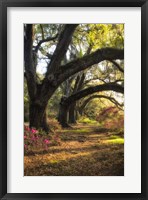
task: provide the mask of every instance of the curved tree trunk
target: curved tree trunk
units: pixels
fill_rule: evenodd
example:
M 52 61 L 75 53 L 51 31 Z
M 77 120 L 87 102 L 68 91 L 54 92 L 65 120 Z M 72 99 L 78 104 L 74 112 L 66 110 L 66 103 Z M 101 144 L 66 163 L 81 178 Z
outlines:
M 76 123 L 76 114 L 75 105 L 76 107 L 75 103 L 71 105 L 69 109 L 69 123 L 74 124 Z

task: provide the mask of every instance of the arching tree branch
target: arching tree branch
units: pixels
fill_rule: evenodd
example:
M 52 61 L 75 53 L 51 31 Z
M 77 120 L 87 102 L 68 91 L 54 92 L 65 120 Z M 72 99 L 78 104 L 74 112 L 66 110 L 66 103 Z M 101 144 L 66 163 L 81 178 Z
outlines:
M 78 72 L 86 69 L 91 66 L 100 62 L 104 60 L 109 60 L 109 59 L 113 60 L 120 59 L 124 59 L 124 49 L 120 50 L 122 49 L 106 48 L 102 48 L 104 49 L 99 49 L 96 51 L 88 55 L 87 55 L 82 58 L 77 59 L 71 62 L 66 64 L 66 65 L 60 67 L 60 69 L 55 73 L 59 76 L 58 77 L 60 84 L 62 80 L 63 83 L 63 80 L 67 79 L 69 77 Z
M 74 94 L 67 98 L 65 98 L 65 100 L 61 103 L 64 105 L 68 105 L 80 99 L 96 92 L 109 91 L 113 91 L 121 93 L 124 93 L 124 87 L 118 84 L 112 83 L 105 83 L 107 84 L 97 85 L 99 86 L 90 87 L 86 89 L 80 91 Z
M 118 102 L 115 98 L 109 96 L 103 95 L 95 95 L 91 96 L 84 100 L 83 104 L 80 106 L 79 110 L 81 111 L 85 110 L 84 109 L 91 100 L 97 98 L 104 98 L 110 101 L 116 105 L 117 107 L 121 109 L 121 108 L 123 105 Z
M 74 94 L 69 97 L 68 98 L 64 97 L 61 99 L 59 113 L 59 117 L 58 119 L 62 126 L 64 127 L 68 127 L 67 118 L 68 111 L 71 105 L 72 105 L 77 101 L 82 98 L 87 96 L 96 92 L 109 91 L 109 90 L 121 93 L 124 93 L 124 87 L 120 85 L 113 83 L 105 83 L 107 84 L 97 85 L 99 86 L 90 87 L 86 89 L 80 91 Z

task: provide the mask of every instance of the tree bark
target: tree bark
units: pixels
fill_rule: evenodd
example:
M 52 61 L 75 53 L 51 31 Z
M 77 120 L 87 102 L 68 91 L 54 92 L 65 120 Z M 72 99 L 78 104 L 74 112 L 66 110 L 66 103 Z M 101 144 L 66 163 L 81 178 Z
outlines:
M 48 132 L 49 130 L 49 126 L 47 120 L 47 115 L 46 111 L 47 105 L 41 105 L 33 103 L 30 103 L 30 109 L 29 107 L 30 113 L 29 111 L 30 124 L 30 128 L 34 128 L 33 127 L 37 129 L 41 128 L 45 131 Z
M 25 69 L 25 74 L 27 82 L 28 91 L 30 99 L 32 99 L 33 100 L 36 94 L 36 79 L 35 68 L 33 60 L 32 46 L 33 44 L 33 26 L 32 24 L 28 24 L 28 26 L 27 24 L 25 29 L 24 44 L 24 53 Z
M 68 106 L 64 106 L 61 102 L 59 108 L 59 113 L 58 120 L 62 127 L 65 128 L 70 127 L 67 122 L 68 116 Z
M 69 109 L 69 123 L 71 124 L 75 124 L 76 122 L 76 114 L 75 105 L 76 107 L 75 103 L 71 105 Z
M 96 86 L 87 88 L 76 93 L 67 98 L 63 101 L 63 104 L 71 105 L 73 103 L 84 97 L 85 97 L 96 92 L 109 91 L 113 91 L 118 92 L 123 94 L 124 92 L 124 87 L 118 84 L 112 83 L 105 83 L 107 84 L 103 84 Z
M 57 80 L 57 84 L 60 84 L 65 80 L 71 76 L 77 73 L 78 72 L 82 71 L 93 65 L 102 62 L 100 61 L 109 60 L 124 59 L 124 49 L 106 48 L 101 48 L 103 49 L 99 49 L 92 53 L 88 55 L 84 56 L 81 58 L 75 59 L 75 60 L 68 63 L 60 67 L 55 74 Z

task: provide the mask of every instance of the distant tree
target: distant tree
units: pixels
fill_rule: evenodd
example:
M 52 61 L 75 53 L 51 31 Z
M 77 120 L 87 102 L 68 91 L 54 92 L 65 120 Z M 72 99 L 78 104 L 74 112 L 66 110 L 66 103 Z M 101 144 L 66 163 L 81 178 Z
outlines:
M 90 101 L 94 99 L 107 99 L 108 100 L 115 105 L 120 109 L 122 109 L 123 105 L 124 104 L 119 103 L 116 99 L 110 96 L 105 95 L 101 95 L 97 94 L 96 95 L 92 95 L 87 98 L 83 101 L 82 105 L 80 105 L 79 110 L 80 115 L 83 115 L 85 108 Z

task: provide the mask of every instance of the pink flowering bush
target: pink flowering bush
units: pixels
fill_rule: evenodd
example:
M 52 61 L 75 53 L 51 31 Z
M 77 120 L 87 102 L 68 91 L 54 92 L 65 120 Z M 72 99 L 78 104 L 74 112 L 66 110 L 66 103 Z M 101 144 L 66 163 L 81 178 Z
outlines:
M 98 120 L 99 122 L 104 128 L 113 129 L 123 129 L 124 127 L 124 112 L 120 110 L 116 107 L 107 107 L 109 108 L 104 108 L 99 114 L 96 118 L 97 122 Z
M 48 150 L 49 146 L 58 145 L 60 144 L 60 138 L 58 134 L 56 133 L 51 134 L 53 135 L 48 135 L 41 131 L 41 130 L 39 131 L 33 128 L 31 130 L 28 126 L 24 126 L 24 149 L 25 153 L 26 153 L 38 150 Z

